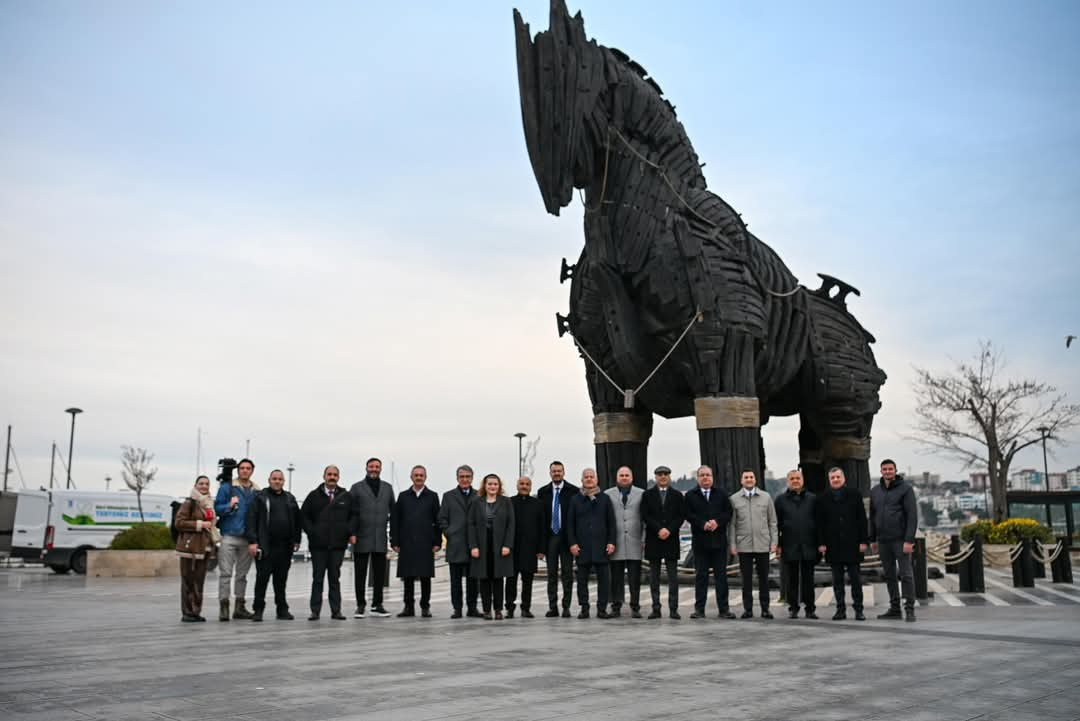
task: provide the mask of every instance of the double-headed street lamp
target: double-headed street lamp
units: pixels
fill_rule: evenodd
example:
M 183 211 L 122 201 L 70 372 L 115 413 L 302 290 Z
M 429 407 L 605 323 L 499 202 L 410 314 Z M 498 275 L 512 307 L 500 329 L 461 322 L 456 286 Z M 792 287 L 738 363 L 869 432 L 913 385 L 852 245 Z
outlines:
M 72 482 L 72 475 L 71 470 L 73 463 L 72 452 L 73 454 L 73 445 L 75 422 L 75 415 L 83 412 L 82 409 L 75 407 L 67 408 L 65 412 L 71 414 L 72 418 L 71 423 L 71 428 L 69 446 L 69 453 L 67 467 L 67 473 L 66 488 L 70 490 Z
M 286 469 L 288 473 L 288 484 L 289 488 L 288 489 L 291 494 L 291 483 L 293 471 L 295 470 L 294 464 L 290 462 Z
M 1044 489 L 1049 492 L 1049 479 L 1047 457 L 1046 442 L 1050 435 L 1050 429 L 1045 426 L 1041 426 L 1036 429 L 1040 432 L 1041 436 L 1042 446 L 1044 461 Z

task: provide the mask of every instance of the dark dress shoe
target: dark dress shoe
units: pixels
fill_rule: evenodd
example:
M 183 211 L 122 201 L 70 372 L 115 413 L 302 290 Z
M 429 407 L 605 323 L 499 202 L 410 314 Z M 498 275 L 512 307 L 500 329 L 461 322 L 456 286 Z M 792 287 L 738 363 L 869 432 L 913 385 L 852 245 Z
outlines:
M 805 618 L 809 619 L 816 620 L 819 618 L 816 613 L 817 612 L 811 611 L 807 611 L 805 614 Z
M 677 610 L 672 610 L 669 614 L 669 618 L 675 620 L 681 620 L 681 617 Z
M 347 620 L 347 617 L 338 611 L 331 614 L 331 620 Z
M 622 616 L 621 610 L 621 606 L 613 606 L 611 612 L 607 616 L 613 618 L 618 618 Z M 599 612 L 598 615 L 599 618 Z
M 553 607 L 546 612 L 545 617 L 550 618 L 556 618 L 560 616 L 558 609 Z
M 605 619 L 614 618 L 614 615 L 604 610 L 599 610 L 596 615 L 598 619 Z
M 182 615 L 181 621 L 185 623 L 189 623 L 198 622 L 198 617 L 191 615 Z
M 492 616 L 491 612 L 485 612 L 480 616 L 485 620 L 492 620 Z
M 587 619 L 590 617 L 590 613 L 587 608 L 583 608 L 578 615 L 578 619 Z
M 498 611 L 494 611 L 494 620 L 503 620 L 503 616 L 502 612 Z
M 724 619 L 735 619 L 736 617 L 734 613 L 730 609 L 721 610 L 718 614 L 718 617 Z
M 313 612 L 309 615 L 308 620 L 311 621 L 315 621 L 319 620 L 320 616 L 321 615 L 317 612 Z
M 907 622 L 915 622 L 916 620 L 915 614 L 913 609 L 910 609 L 905 612 L 904 620 Z
M 294 620 L 294 615 L 287 611 L 279 612 L 276 616 L 277 620 Z
M 251 620 L 254 622 L 262 622 L 264 613 L 262 609 L 255 611 L 252 614 Z
M 902 618 L 902 614 L 899 608 L 890 608 L 889 610 L 881 614 L 878 614 L 877 618 L 884 620 L 899 620 Z
M 865 621 L 866 617 L 862 610 L 860 610 L 855 612 L 855 617 L 854 617 L 856 621 Z
M 657 619 L 661 618 L 661 613 L 659 609 L 654 609 L 647 618 L 650 620 Z
M 741 614 L 740 618 L 743 619 L 752 619 L 753 615 L 752 611 L 746 610 Z
M 571 612 L 569 607 L 568 606 L 563 608 L 562 613 L 562 618 L 570 618 L 572 617 Z
M 761 611 L 760 615 L 762 619 L 766 619 L 770 620 L 774 618 L 773 614 L 767 609 Z
M 414 617 L 415 613 L 414 609 L 410 608 L 405 608 L 396 616 L 399 618 Z
M 206 622 L 207 620 L 206 618 L 200 615 L 198 615 L 194 617 L 195 621 L 200 622 Z
M 432 616 L 430 609 L 422 609 L 421 612 L 421 617 L 426 618 L 431 618 Z
M 793 609 L 788 611 L 788 618 L 791 619 L 797 619 L 799 616 L 799 610 L 797 609 Z
M 837 610 L 832 617 L 832 620 L 836 621 L 837 620 L 846 620 L 847 616 L 845 610 Z
M 454 610 L 450 617 L 452 619 L 461 619 L 463 616 L 462 612 L 459 610 Z
M 467 617 L 474 618 L 478 618 L 482 616 L 479 610 L 475 608 L 471 608 L 467 610 Z
M 705 614 L 703 610 L 697 610 L 697 609 L 691 613 L 690 618 L 693 619 L 700 619 L 705 618 Z
M 639 609 L 632 609 L 630 614 L 631 618 L 635 619 L 639 619 L 643 617 L 642 616 L 641 613 Z
M 508 609 L 506 612 L 506 619 L 510 619 L 514 618 L 514 613 L 516 612 L 512 609 Z
M 521 611 L 521 617 L 531 619 L 535 617 L 533 613 L 529 610 L 525 609 Z

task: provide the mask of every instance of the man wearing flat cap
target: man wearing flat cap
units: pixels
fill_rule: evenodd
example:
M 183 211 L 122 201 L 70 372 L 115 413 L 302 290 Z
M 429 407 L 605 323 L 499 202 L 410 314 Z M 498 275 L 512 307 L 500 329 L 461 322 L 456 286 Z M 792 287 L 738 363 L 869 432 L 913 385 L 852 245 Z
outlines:
M 668 605 L 670 618 L 679 620 L 678 605 L 679 588 L 677 567 L 680 555 L 679 531 L 685 519 L 684 495 L 671 486 L 671 468 L 661 465 L 654 470 L 656 484 L 644 492 L 641 503 L 641 514 L 645 529 L 645 544 L 644 555 L 649 564 L 649 570 L 652 611 L 648 618 L 655 619 L 661 618 L 660 580 L 662 563 L 667 563 Z

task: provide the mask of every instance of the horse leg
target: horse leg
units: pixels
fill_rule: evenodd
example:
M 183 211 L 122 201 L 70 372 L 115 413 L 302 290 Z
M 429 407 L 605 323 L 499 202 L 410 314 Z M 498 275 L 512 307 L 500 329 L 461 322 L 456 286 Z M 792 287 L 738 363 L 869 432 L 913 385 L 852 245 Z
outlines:
M 649 477 L 647 455 L 648 443 L 652 430 L 652 414 L 647 411 L 620 411 L 608 411 L 596 413 L 593 419 L 596 468 L 600 488 L 605 489 L 614 486 L 617 470 L 624 465 L 631 469 L 635 485 L 645 489 Z
M 803 415 L 800 418 L 801 424 L 798 436 L 800 457 L 800 468 L 802 472 L 807 490 L 816 494 L 824 492 L 827 487 L 827 470 L 824 464 L 823 447 L 823 440 L 820 433 L 813 425 L 807 416 Z
M 847 486 L 858 489 L 863 496 L 868 496 L 872 481 L 869 468 L 870 448 L 870 439 L 868 435 L 862 437 L 850 435 L 826 436 L 824 443 L 824 457 L 829 467 L 838 466 L 844 473 Z

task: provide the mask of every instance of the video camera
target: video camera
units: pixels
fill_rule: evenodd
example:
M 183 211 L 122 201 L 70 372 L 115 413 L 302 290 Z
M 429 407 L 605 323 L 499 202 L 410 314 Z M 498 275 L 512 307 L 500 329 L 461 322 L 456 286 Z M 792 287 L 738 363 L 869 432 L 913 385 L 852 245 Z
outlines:
M 220 483 L 231 483 L 234 471 L 237 467 L 238 464 L 236 460 L 232 458 L 224 458 L 218 460 L 218 466 L 220 470 L 216 478 Z

